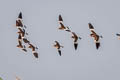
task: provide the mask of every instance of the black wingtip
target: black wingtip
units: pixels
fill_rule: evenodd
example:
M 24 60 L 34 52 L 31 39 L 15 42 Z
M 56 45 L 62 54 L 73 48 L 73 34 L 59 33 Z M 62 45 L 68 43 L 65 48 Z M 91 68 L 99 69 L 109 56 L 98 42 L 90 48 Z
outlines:
M 59 21 L 63 21 L 61 14 L 59 16 Z
M 59 55 L 61 56 L 61 50 L 58 50 Z
M 118 34 L 115 35 L 120 36 L 120 34 L 116 33 Z
M 93 25 L 90 23 L 88 23 L 90 29 L 94 29 Z
M 34 52 L 36 53 L 34 53 L 32 54 L 36 57 L 34 58 L 38 58 L 38 53 Z
M 79 43 L 74 43 L 74 47 L 76 51 L 77 50 L 78 44 Z
M 18 18 L 22 19 L 22 12 L 20 12 Z
M 96 49 L 98 50 L 100 46 L 100 43 L 96 43 Z

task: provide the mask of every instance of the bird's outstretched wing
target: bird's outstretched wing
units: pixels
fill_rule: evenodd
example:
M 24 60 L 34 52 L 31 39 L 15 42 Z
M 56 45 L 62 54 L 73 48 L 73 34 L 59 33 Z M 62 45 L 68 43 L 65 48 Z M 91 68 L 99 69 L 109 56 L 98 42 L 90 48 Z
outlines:
M 118 34 L 115 35 L 120 36 L 120 34 L 116 33 Z
M 59 15 L 59 21 L 63 21 L 62 17 L 63 16 Z
M 20 12 L 18 16 L 18 18 L 22 19 L 22 12 Z
M 74 47 L 76 51 L 77 50 L 78 44 L 79 43 L 74 43 Z
M 32 54 L 36 57 L 34 58 L 38 58 L 38 54 L 39 53 L 35 52 Z
M 61 50 L 58 50 L 59 55 L 61 56 Z
M 76 33 L 74 32 L 72 32 L 73 36 L 77 37 Z
M 66 28 L 63 23 L 60 22 L 60 28 L 58 29 L 66 29 Z
M 77 42 L 78 38 L 78 37 L 75 32 L 72 32 L 72 34 L 74 38 L 74 42 Z
M 96 42 L 96 48 L 97 50 L 100 46 L 100 42 Z
M 94 28 L 92 24 L 90 23 L 88 23 L 90 31 L 91 30 L 95 29 Z

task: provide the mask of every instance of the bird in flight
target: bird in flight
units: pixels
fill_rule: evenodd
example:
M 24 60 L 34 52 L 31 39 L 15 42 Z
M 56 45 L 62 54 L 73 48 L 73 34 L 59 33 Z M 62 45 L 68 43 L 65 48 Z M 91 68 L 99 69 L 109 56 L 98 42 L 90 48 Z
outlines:
M 38 59 L 38 52 L 37 54 L 36 49 L 39 49 L 33 45 L 29 43 L 28 42 L 29 46 L 28 48 L 32 49 L 32 52 L 36 59 L 37 57 Z
M 26 43 L 30 43 L 31 42 L 26 39 L 28 38 L 25 38 L 25 34 L 29 34 L 27 33 L 26 33 L 24 29 L 18 28 L 19 32 L 18 30 L 19 36 L 20 37 L 21 35 L 21 37 L 25 44 Z
M 64 26 L 62 17 L 63 16 L 59 15 L 59 19 L 57 20 L 59 20 L 59 24 L 60 24 L 59 30 L 63 30 L 68 32 L 72 32 L 71 31 L 69 28 L 69 27 Z
M 38 53 L 35 51 L 39 48 L 35 47 L 33 47 L 35 46 L 31 44 L 26 35 L 28 35 L 27 31 L 26 33 L 26 28 L 27 28 L 23 23 L 22 16 L 22 12 L 20 12 L 18 16 L 18 19 L 16 21 L 16 26 L 18 30 L 17 34 L 18 32 L 18 43 L 17 47 L 21 49 L 25 52 L 27 52 L 27 48 L 33 49 L 32 50 L 32 52 L 35 57 L 38 58 Z M 27 46 L 27 47 L 26 48 L 26 46 Z
M 19 48 L 23 48 L 22 42 L 22 38 L 20 34 L 18 36 L 18 43 L 17 47 Z
M 58 52 L 61 57 L 61 48 L 62 48 L 64 47 L 60 45 L 58 41 L 55 41 L 55 45 L 54 46 L 58 51 Z
M 78 44 L 78 39 L 82 39 L 82 38 L 77 36 L 75 32 L 70 32 L 72 33 L 72 37 L 71 37 L 74 41 L 74 46 L 75 50 L 77 50 Z
M 98 35 L 94 30 L 94 28 L 92 24 L 90 23 L 88 23 L 89 27 L 89 28 L 91 32 L 90 36 L 94 38 L 94 41 L 96 45 L 96 49 L 98 49 L 100 46 L 100 38 L 104 38 L 103 37 Z
M 18 43 L 20 43 L 16 46 L 19 48 L 20 48 L 25 52 L 27 52 L 26 46 L 24 45 L 22 45 L 22 41 L 18 39 Z

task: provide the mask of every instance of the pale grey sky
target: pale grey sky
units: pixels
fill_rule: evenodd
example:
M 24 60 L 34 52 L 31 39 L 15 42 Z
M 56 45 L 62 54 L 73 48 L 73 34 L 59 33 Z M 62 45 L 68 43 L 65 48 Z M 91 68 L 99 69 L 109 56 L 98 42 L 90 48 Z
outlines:
M 118 0 L 0 0 L 0 25 L 1 29 L 0 34 L 1 34 L 0 45 L 0 51 L 1 49 L 0 58 L 0 76 L 5 80 L 15 80 L 15 74 L 22 79 L 20 80 L 120 80 L 120 75 L 119 77 L 120 71 L 120 41 L 115 34 L 120 31 L 120 1 Z M 27 31 L 29 34 L 29 40 L 37 46 L 38 46 L 39 59 L 35 59 L 31 52 L 25 53 L 16 47 L 17 43 L 17 33 L 16 35 L 17 30 L 15 27 L 15 21 L 20 11 L 23 13 L 23 21 L 27 27 Z M 59 31 L 58 28 L 59 25 L 57 20 L 60 13 L 64 19 L 64 24 L 68 26 L 82 38 L 79 42 L 79 46 L 77 51 L 74 50 L 71 35 L 63 31 Z M 101 47 L 96 51 L 95 45 L 92 38 L 89 36 L 90 32 L 88 26 L 89 21 L 93 24 L 97 33 L 103 36 L 103 39 L 101 39 Z M 64 47 L 62 50 L 62 56 L 60 57 L 56 50 L 53 46 L 55 40 L 58 40 Z

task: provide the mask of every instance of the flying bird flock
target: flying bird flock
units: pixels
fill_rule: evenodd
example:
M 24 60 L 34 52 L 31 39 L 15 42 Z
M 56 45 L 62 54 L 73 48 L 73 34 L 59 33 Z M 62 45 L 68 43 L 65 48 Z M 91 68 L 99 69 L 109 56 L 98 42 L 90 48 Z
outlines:
M 18 32 L 18 43 L 17 47 L 24 51 L 25 52 L 27 52 L 28 48 L 32 50 L 32 54 L 36 57 L 34 58 L 38 58 L 38 54 L 36 50 L 39 49 L 31 43 L 30 42 L 27 38 L 28 34 L 26 31 L 26 27 L 27 28 L 23 23 L 23 19 L 21 11 L 18 16 L 18 19 L 16 21 L 16 27 L 18 30 L 17 34 Z M 76 33 L 71 30 L 70 29 L 68 26 L 64 25 L 64 23 L 63 19 L 61 15 L 60 14 L 58 18 L 59 28 L 58 29 L 62 31 L 63 31 L 67 32 L 71 34 L 71 38 L 73 41 L 73 46 L 76 51 L 78 47 L 78 44 L 79 40 L 83 39 L 76 34 Z M 94 28 L 92 24 L 90 23 L 88 23 L 88 27 L 89 27 L 91 33 L 90 36 L 91 37 L 93 38 L 97 51 L 98 50 L 101 44 L 100 43 L 100 38 L 104 38 L 96 33 Z M 65 48 L 62 46 L 61 45 L 59 41 L 55 41 L 55 44 L 53 45 L 57 50 L 60 56 L 62 55 L 62 53 L 61 48 Z M 116 35 L 117 35 L 120 40 L 120 34 L 117 33 Z
M 36 58 L 38 58 L 38 54 L 36 50 L 39 48 L 36 47 L 31 43 L 30 42 L 27 38 L 28 33 L 27 33 L 25 29 L 27 28 L 23 23 L 22 17 L 22 13 L 20 12 L 18 16 L 18 19 L 16 21 L 16 26 L 18 30 L 17 34 L 18 32 L 18 43 L 17 47 L 21 49 L 25 52 L 27 52 L 27 49 L 30 48 L 31 49 L 33 54 L 35 57 Z
M 26 33 L 26 28 L 28 28 L 24 25 L 23 21 L 23 17 L 21 12 L 20 12 L 16 21 L 16 27 L 18 31 L 17 30 L 18 38 L 18 43 L 17 48 L 21 49 L 22 51 L 27 52 L 29 48 L 30 50 L 31 48 L 32 53 L 36 59 L 37 58 L 39 57 L 38 55 L 38 51 L 37 53 L 38 48 L 30 42 L 30 39 L 29 41 L 27 37 L 28 35 L 27 31 Z M 73 41 L 73 46 L 76 51 L 78 47 L 78 44 L 79 40 L 83 39 L 76 34 L 76 33 L 71 30 L 70 29 L 68 26 L 64 25 L 63 19 L 61 15 L 59 15 L 58 19 L 59 27 L 58 29 L 62 31 L 63 31 L 67 32 L 71 34 L 71 37 L 70 37 Z M 90 32 L 91 32 L 90 37 L 92 37 L 94 41 L 96 49 L 98 50 L 101 45 L 100 43 L 100 39 L 103 38 L 103 37 L 97 34 L 92 24 L 90 23 L 88 23 L 88 25 Z M 53 45 L 57 50 L 58 53 L 61 57 L 62 53 L 61 49 L 65 47 L 59 43 L 61 42 L 57 41 L 53 41 L 56 43 Z M 116 37 L 117 35 L 120 40 L 120 34 L 118 33 L 117 32 Z M 20 78 L 16 77 L 16 80 L 20 80 Z M 2 78 L 0 78 L 0 80 L 2 80 Z
M 66 26 L 66 28 L 63 24 L 63 20 L 61 15 L 59 15 L 59 23 L 60 25 L 59 30 L 64 30 L 71 33 L 72 37 L 70 38 L 72 38 L 74 42 L 74 47 L 76 51 L 78 44 L 78 39 L 81 39 L 81 37 L 77 37 L 79 36 L 75 34 L 77 33 L 71 31 L 69 28 L 69 27 Z

